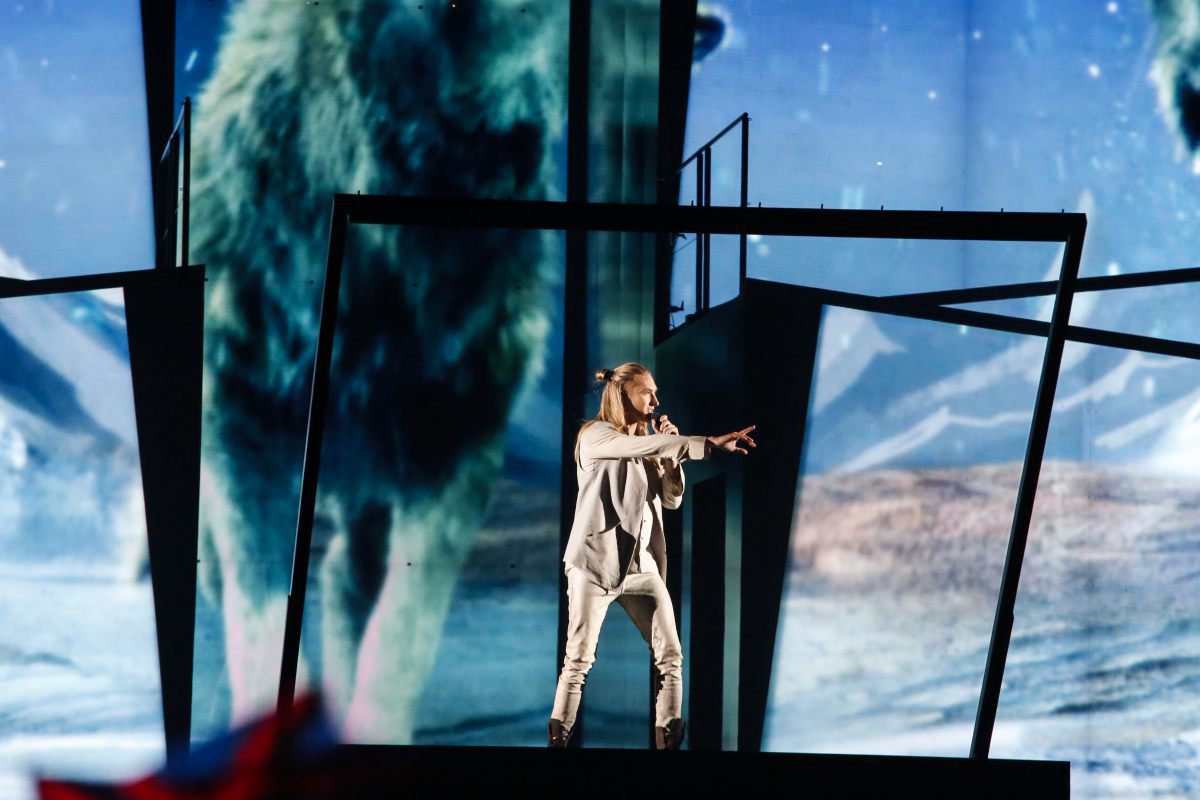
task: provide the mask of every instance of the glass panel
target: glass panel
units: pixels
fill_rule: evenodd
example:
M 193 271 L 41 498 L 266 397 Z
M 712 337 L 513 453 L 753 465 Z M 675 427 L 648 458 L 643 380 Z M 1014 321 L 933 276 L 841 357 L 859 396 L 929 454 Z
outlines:
M 347 741 L 375 743 L 541 745 L 557 672 L 562 353 L 562 238 L 557 232 L 353 226 L 348 237 L 310 572 L 302 642 L 302 673 L 322 688 Z M 393 280 L 384 277 L 380 264 L 396 264 Z
M 567 5 L 555 0 L 477 6 L 490 20 L 463 50 L 450 3 L 365 4 L 357 17 L 335 3 L 240 3 L 180 0 L 177 19 L 177 91 L 194 97 L 192 260 L 208 264 L 201 568 L 197 618 L 193 736 L 205 739 L 274 705 L 293 543 L 318 303 L 326 256 L 330 197 L 334 191 L 540 198 L 564 195 L 565 173 L 561 168 L 567 56 Z M 460 91 L 440 81 L 413 81 L 412 74 L 455 59 Z M 443 719 L 416 723 L 431 736 L 459 736 Z M 320 640 L 304 639 L 306 658 L 321 679 Z M 400 270 L 399 259 L 375 265 L 393 281 Z M 324 38 L 314 18 L 323 19 L 345 36 Z M 330 63 L 374 71 L 370 75 L 326 70 Z M 314 66 L 330 79 L 316 88 L 306 77 Z M 531 469 L 514 447 L 508 469 Z M 277 48 L 261 48 L 260 29 L 270 29 Z M 545 381 L 554 380 L 555 355 L 545 355 Z M 490 717 L 500 740 L 512 742 L 514 734 Z M 342 91 L 362 93 L 362 104 L 346 104 Z M 348 148 L 326 147 L 327 141 L 357 141 Z M 380 32 L 396 38 L 393 46 L 380 45 Z M 388 19 L 363 19 L 383 7 Z M 478 56 L 468 67 L 459 57 L 465 52 Z M 499 692 L 502 681 L 478 689 Z M 478 119 L 488 120 L 488 130 L 474 128 Z M 550 670 L 555 658 L 548 651 L 544 668 Z M 352 105 L 362 116 L 346 115 Z
M 135 0 L 116 0 L 103 3 L 58 3 L 10 2 L 0 5 L 0 211 L 0 277 L 45 277 L 146 268 L 153 263 L 146 108 L 139 3 Z
M 164 740 L 153 601 L 149 579 L 145 519 L 122 294 L 112 291 L 0 300 L 0 606 L 5 612 L 0 651 L 0 795 L 9 799 L 35 796 L 29 777 L 35 772 L 76 777 L 130 777 L 162 763 Z
M 1036 372 L 1046 340 L 834 308 L 823 315 L 788 575 L 782 604 L 763 749 L 793 751 L 967 756 L 1036 385 Z
M 991 753 L 998 758 L 1050 758 L 1072 761 L 1072 794 L 1085 797 L 1184 796 L 1194 791 L 1198 767 L 1194 736 L 1200 709 L 1196 696 L 1200 650 L 1196 609 L 1200 600 L 1195 541 L 1195 502 L 1200 490 L 1195 444 L 1200 364 L 1192 361 L 1068 343 L 1068 352 L 1076 367 L 1064 375 L 1050 431 L 1058 453 L 1043 468 L 1017 604 L 1012 640 Z M 1082 442 L 1064 453 L 1063 443 Z

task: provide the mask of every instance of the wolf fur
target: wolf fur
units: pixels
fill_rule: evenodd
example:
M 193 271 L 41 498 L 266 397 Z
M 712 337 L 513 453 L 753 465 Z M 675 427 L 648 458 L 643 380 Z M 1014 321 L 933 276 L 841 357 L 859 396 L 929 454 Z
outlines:
M 1170 128 L 1177 135 L 1181 150 L 1194 157 L 1200 147 L 1200 2 L 1196 0 L 1152 0 L 1151 7 L 1156 28 L 1158 45 L 1151 75 L 1157 87 L 1160 109 Z M 1194 162 L 1194 166 L 1200 166 L 1200 162 Z
M 244 0 L 229 15 L 214 72 L 198 102 L 193 150 L 192 236 L 199 259 L 209 265 L 205 355 L 202 587 L 222 612 L 234 722 L 272 706 L 276 694 L 332 193 L 544 198 L 551 194 L 551 143 L 559 132 L 565 29 L 552 3 L 478 2 L 403 4 L 388 0 L 335 0 L 315 5 L 281 0 Z M 502 437 L 514 399 L 539 368 L 547 331 L 548 248 L 541 234 L 360 226 L 348 238 L 320 488 L 306 638 L 319 634 L 321 686 L 348 739 L 363 742 L 410 742 L 414 709 L 434 656 L 459 566 L 471 544 L 502 461 Z

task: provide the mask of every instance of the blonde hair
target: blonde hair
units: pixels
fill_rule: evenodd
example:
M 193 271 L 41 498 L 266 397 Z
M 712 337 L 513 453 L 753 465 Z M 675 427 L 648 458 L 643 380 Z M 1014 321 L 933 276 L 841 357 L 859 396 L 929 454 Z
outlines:
M 598 422 L 606 422 L 611 424 L 619 431 L 624 433 L 629 425 L 626 421 L 624 386 L 635 379 L 650 373 L 648 368 L 636 362 L 626 362 L 613 369 L 596 370 L 595 379 L 603 385 L 599 411 L 596 417 L 585 422 L 577 435 L 574 452 L 576 464 L 580 463 L 580 444 L 583 432 Z M 635 435 L 646 435 L 649 427 L 644 422 L 639 424 Z

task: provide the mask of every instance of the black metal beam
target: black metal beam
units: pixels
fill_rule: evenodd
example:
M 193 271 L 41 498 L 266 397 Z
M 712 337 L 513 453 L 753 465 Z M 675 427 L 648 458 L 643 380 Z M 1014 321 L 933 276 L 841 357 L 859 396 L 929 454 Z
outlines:
M 152 195 L 158 193 L 159 158 L 171 135 L 174 123 L 174 99 L 176 3 L 159 0 L 140 0 L 149 151 L 149 159 Z M 154 196 L 152 206 L 155 212 L 154 227 L 156 234 L 165 228 L 167 220 L 161 216 L 166 205 L 163 198 Z
M 190 211 L 191 135 L 191 97 L 184 99 L 182 113 L 182 151 L 183 171 L 179 215 L 177 219 L 180 241 L 180 264 L 186 267 L 189 263 Z
M 547 229 L 655 232 L 692 231 L 698 233 L 757 233 L 767 235 L 865 238 L 978 239 L 998 241 L 1065 241 L 1083 236 L 1087 222 L 1083 214 L 893 211 L 667 206 L 339 195 L 335 198 L 350 222 L 365 224 L 396 224 Z M 1035 282 L 964 290 L 878 297 L 814 288 L 805 289 L 826 304 L 1028 335 L 1048 336 L 1048 323 L 1011 316 L 938 306 L 942 303 L 1038 296 L 1058 288 L 1057 282 Z M 1196 358 L 1197 344 L 1075 326 L 1064 328 L 1065 339 L 1185 358 Z M 1182 269 L 1076 279 L 1075 291 L 1095 291 L 1182 283 L 1200 279 L 1200 268 Z
M 748 114 L 743 114 L 741 118 L 740 165 L 740 207 L 747 208 L 749 204 L 749 178 L 748 174 L 749 164 L 749 128 L 750 118 Z M 739 238 L 739 288 L 743 286 L 747 278 L 747 235 L 744 231 Z
M 568 230 L 565 237 L 565 273 L 564 277 L 562 418 L 560 424 L 560 523 L 559 554 L 565 550 L 572 524 L 574 507 L 566 498 L 572 497 L 576 489 L 575 463 L 565 454 L 572 453 L 580 419 L 584 416 L 583 399 L 588 384 L 587 363 L 587 294 L 589 263 L 589 232 L 585 229 Z M 590 53 L 592 14 L 592 0 L 571 0 L 569 26 L 567 137 L 567 198 L 570 203 L 586 204 L 590 193 L 589 132 L 590 108 Z M 554 675 L 558 675 L 566 643 L 568 616 L 565 576 L 560 568 L 558 575 L 559 595 Z M 579 747 L 587 736 L 581 712 L 572 731 L 571 746 Z
M 870 238 L 1064 242 L 1083 231 L 1086 218 L 1082 214 L 896 211 L 813 209 L 665 206 L 642 204 L 591 203 L 363 195 L 336 195 L 350 222 L 364 224 L 400 224 L 463 227 L 633 232 L 684 231 L 715 234 L 755 233 L 764 235 L 847 238 Z
M 204 269 L 193 268 L 151 272 L 124 283 L 130 361 L 146 517 L 148 552 L 155 611 L 161 684 L 163 719 L 169 765 L 186 756 L 189 751 L 192 701 L 200 470 L 201 390 L 203 339 Z
M 689 749 L 720 751 L 723 739 L 726 584 L 726 475 L 721 473 L 696 484 L 689 490 L 692 494 L 691 618 L 696 621 L 691 625 L 689 638 L 690 682 L 688 689 Z M 678 575 L 683 571 L 677 568 L 668 574 Z
M 697 313 L 706 309 L 704 298 L 705 272 L 705 251 L 707 244 L 707 237 L 702 234 L 695 233 L 695 294 L 694 309 Z M 704 165 L 708 154 L 700 150 L 696 164 L 696 194 L 695 207 L 702 207 L 704 195 Z
M 1191 359 L 1200 360 L 1200 344 L 1078 326 L 1069 326 L 1066 331 L 1066 340 L 1095 345 L 1138 351 L 1152 354 Z
M 706 232 L 703 236 L 704 249 L 703 268 L 704 275 L 703 284 L 703 309 L 711 308 L 711 234 Z M 712 208 L 712 151 L 710 147 L 705 152 L 703 160 L 703 201 L 702 205 L 706 208 Z
M 784 590 L 788 572 L 796 497 L 801 487 L 801 464 L 807 430 L 808 408 L 816 375 L 821 319 L 821 306 L 794 287 L 750 279 L 737 302 L 742 303 L 741 333 L 729 337 L 743 371 L 737 391 L 744 392 L 743 409 L 745 424 L 755 424 L 764 435 L 752 457 L 736 460 L 726 468 L 740 471 L 740 614 L 738 638 L 737 747 L 743 751 L 761 751 Z
M 837 291 L 799 287 L 808 295 L 824 305 L 841 307 L 870 312 L 1024 335 L 1045 337 L 1049 335 L 1050 324 L 1046 322 L 1019 317 L 937 306 L 912 306 L 906 302 L 894 303 L 892 297 L 877 297 Z M 1166 356 L 1200 360 L 1200 344 L 1080 326 L 1067 326 L 1065 338 L 1069 341 L 1137 351 Z
M 89 274 L 63 277 L 27 280 L 8 278 L 0 278 L 0 298 L 35 296 L 127 287 L 139 282 L 153 283 L 156 279 L 154 268 L 120 272 Z
M 960 304 L 1046 296 L 1056 293 L 1057 281 L 1040 281 L 898 295 L 889 296 L 891 300 L 917 306 Z M 1200 282 L 1200 268 L 1182 268 L 1178 269 L 1132 273 L 1112 276 L 1096 276 L 1077 279 L 1075 293 L 1161 286 L 1195 282 Z
M 290 714 L 294 698 L 309 566 L 318 481 L 326 418 L 334 337 L 338 313 L 338 307 L 347 223 L 346 216 L 335 199 L 331 216 L 330 235 L 319 320 L 318 340 L 313 373 L 306 441 L 290 588 L 287 604 L 277 707 L 278 713 L 284 717 Z
M 1017 593 L 1052 412 L 1081 257 L 1084 231 L 1082 227 L 1066 244 L 1035 403 L 1014 513 L 1007 552 L 974 729 L 970 754 L 972 758 L 984 759 L 988 757 L 1012 630 Z

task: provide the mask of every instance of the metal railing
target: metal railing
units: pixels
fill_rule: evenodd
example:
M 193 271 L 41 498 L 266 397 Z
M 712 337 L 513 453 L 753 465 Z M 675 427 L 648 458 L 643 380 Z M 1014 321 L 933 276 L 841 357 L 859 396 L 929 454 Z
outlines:
M 155 266 L 160 269 L 189 264 L 190 139 L 191 117 L 191 98 L 185 98 L 178 118 L 157 164 L 154 193 L 156 236 Z
M 684 160 L 674 171 L 677 176 L 692 163 L 696 161 L 696 194 L 694 205 L 698 207 L 710 207 L 712 203 L 712 147 L 736 127 L 740 127 L 740 208 L 748 207 L 748 168 L 750 115 L 744 112 Z M 696 291 L 695 300 L 697 313 L 710 308 L 711 260 L 710 233 L 697 233 L 694 240 L 695 246 Z M 739 290 L 746 278 L 747 238 L 744 233 L 739 238 Z

